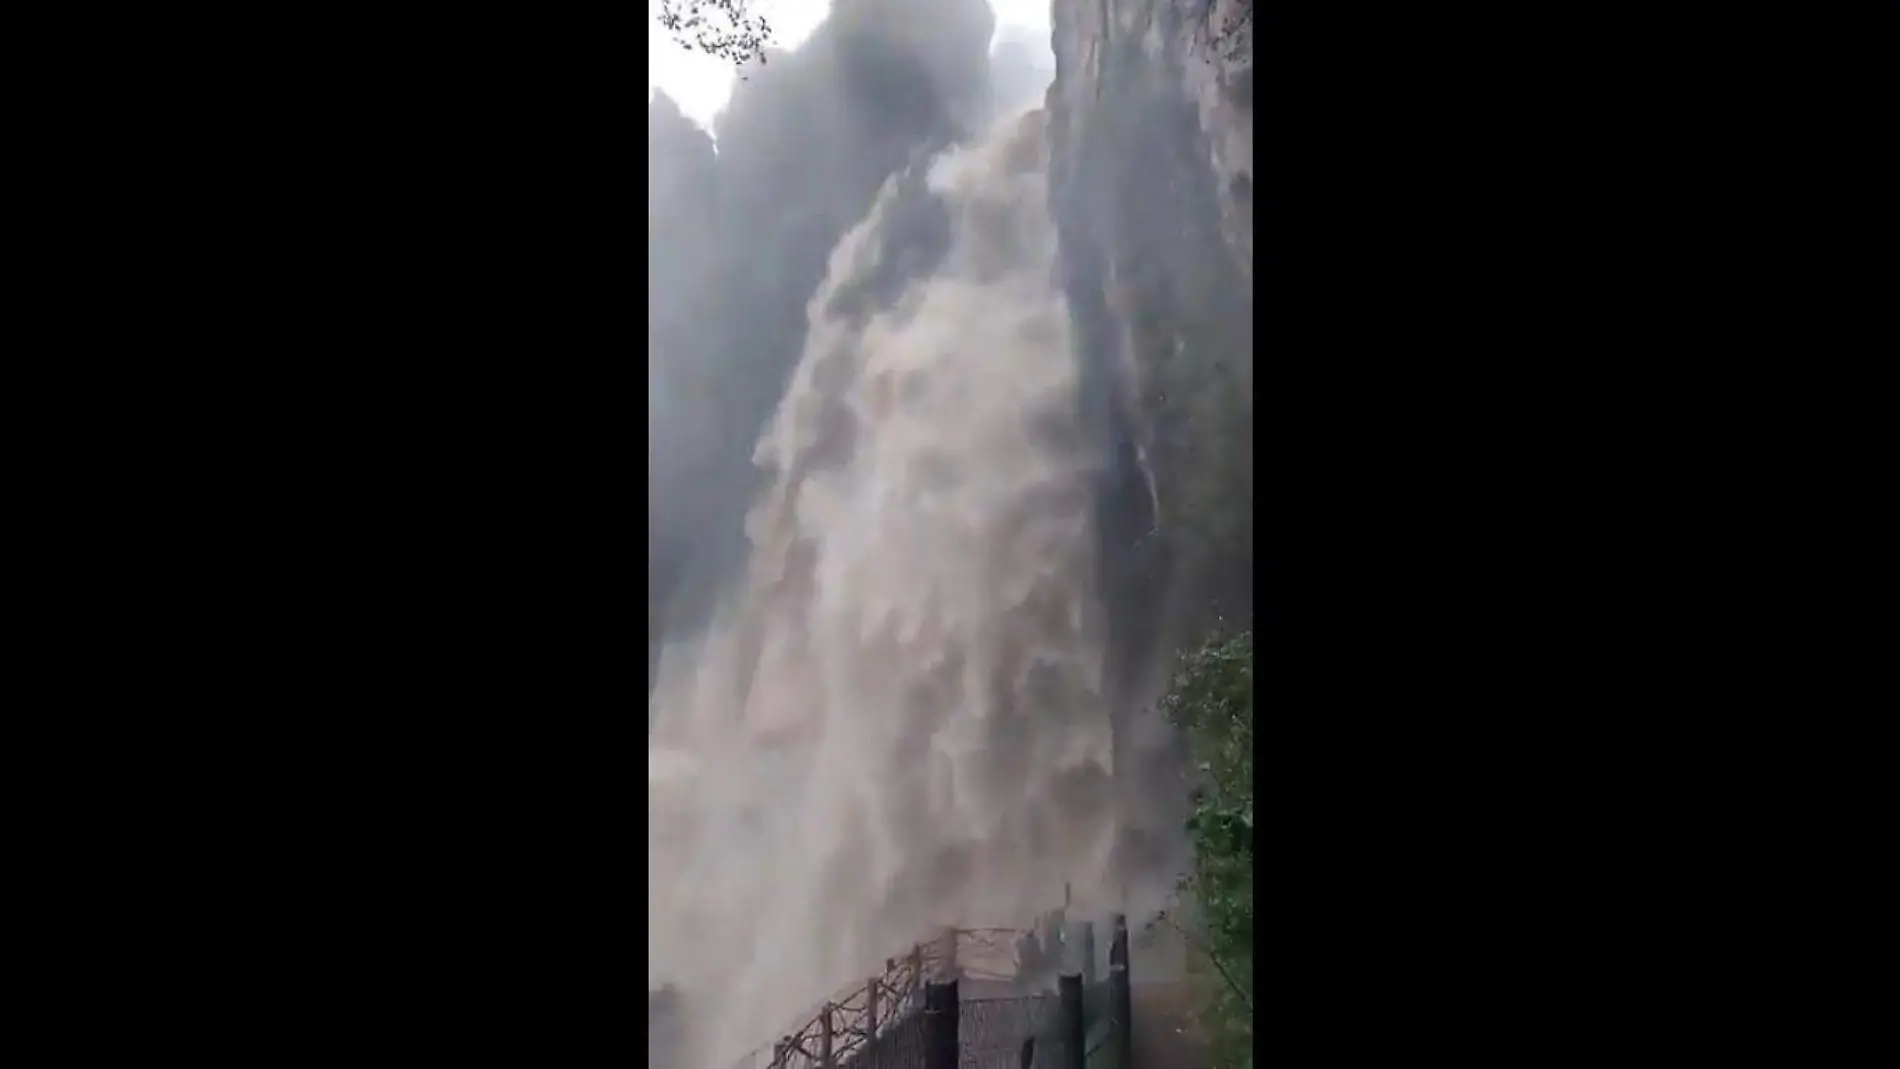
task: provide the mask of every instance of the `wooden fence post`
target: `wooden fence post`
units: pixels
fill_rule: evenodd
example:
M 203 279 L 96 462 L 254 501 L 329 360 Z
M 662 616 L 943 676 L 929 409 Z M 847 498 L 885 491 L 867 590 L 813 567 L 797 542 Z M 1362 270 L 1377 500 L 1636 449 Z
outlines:
M 952 979 L 946 982 L 926 984 L 925 991 L 924 1029 L 925 1058 L 923 1069 L 958 1069 L 960 1058 L 959 1029 L 960 1008 L 957 981 Z
M 868 1042 L 877 1035 L 879 1007 L 880 979 L 872 976 L 867 985 L 865 1038 Z
M 1062 1038 L 1060 1069 L 1086 1069 L 1086 1024 L 1084 1018 L 1082 978 L 1079 974 L 1065 973 L 1058 977 L 1060 1001 L 1060 1027 Z
M 836 1069 L 833 1055 L 834 1045 L 834 1029 L 833 1004 L 827 1002 L 822 1009 L 820 1016 L 819 1051 L 819 1069 Z
M 1117 1064 L 1125 1069 L 1132 1057 L 1132 1002 L 1129 965 L 1129 937 L 1126 916 L 1118 913 L 1114 917 L 1114 926 L 1110 952 L 1109 977 L 1109 1003 L 1115 1042 L 1118 1051 Z

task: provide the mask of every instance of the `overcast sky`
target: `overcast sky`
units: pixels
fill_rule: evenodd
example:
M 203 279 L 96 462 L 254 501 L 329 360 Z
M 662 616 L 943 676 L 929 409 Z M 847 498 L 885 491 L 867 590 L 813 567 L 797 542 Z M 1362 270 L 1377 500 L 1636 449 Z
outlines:
M 649 0 L 649 91 L 661 87 L 680 104 L 685 113 L 709 128 L 713 116 L 727 100 L 733 78 L 733 68 L 726 62 L 689 51 L 677 45 L 657 23 L 658 2 Z M 769 20 L 774 30 L 772 46 L 787 50 L 801 43 L 822 20 L 830 0 L 755 0 L 755 10 Z M 1046 32 L 1049 24 L 1050 0 L 989 0 L 1000 28 L 1005 25 L 1025 26 Z

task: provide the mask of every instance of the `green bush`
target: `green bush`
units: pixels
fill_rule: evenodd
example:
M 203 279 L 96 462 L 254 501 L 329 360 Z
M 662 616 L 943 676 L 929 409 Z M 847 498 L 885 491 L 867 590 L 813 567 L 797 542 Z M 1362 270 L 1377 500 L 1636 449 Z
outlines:
M 1217 636 L 1181 659 L 1162 709 L 1185 734 L 1189 753 L 1199 773 L 1187 827 L 1194 853 L 1192 870 L 1183 877 L 1182 888 L 1195 910 L 1183 931 L 1200 952 L 1191 956 L 1200 1002 L 1200 1023 L 1208 1041 L 1213 1069 L 1251 1069 L 1253 1062 L 1253 875 L 1254 851 L 1253 738 L 1253 644 L 1251 632 Z

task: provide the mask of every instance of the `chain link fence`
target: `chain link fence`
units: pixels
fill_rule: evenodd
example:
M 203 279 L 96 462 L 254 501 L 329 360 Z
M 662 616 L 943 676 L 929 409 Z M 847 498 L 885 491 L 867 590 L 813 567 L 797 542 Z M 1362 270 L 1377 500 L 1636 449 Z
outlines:
M 1036 994 L 1023 997 L 967 1000 L 961 1004 L 958 1029 L 960 1069 L 1019 1069 L 1025 1045 L 1035 1040 L 1035 1063 L 1044 1063 L 1042 1048 L 1056 1033 L 1060 1007 L 1058 998 L 1047 994 Z
M 900 1020 L 878 1036 L 848 1063 L 854 1069 L 927 1069 L 926 1019 L 922 1013 L 915 1013 Z

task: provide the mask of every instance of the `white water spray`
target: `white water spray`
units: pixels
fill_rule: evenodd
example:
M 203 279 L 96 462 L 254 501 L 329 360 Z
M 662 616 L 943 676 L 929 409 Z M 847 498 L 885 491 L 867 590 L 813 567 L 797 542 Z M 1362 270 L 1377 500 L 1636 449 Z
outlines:
M 1077 363 L 1054 274 L 1055 230 L 1047 208 L 1044 115 L 1033 111 L 934 161 L 928 185 L 951 217 L 948 255 L 881 309 L 842 311 L 837 296 L 890 268 L 882 256 L 901 184 L 888 182 L 868 218 L 841 240 L 809 310 L 810 330 L 801 360 L 755 455 L 771 483 L 747 519 L 753 554 L 740 596 L 703 640 L 666 651 L 654 691 L 649 756 L 649 989 L 675 984 L 691 1007 L 694 1069 L 729 1069 L 737 1057 L 794 1026 L 821 1001 L 943 925 L 1023 925 L 1062 900 L 1064 882 L 1099 886 L 1111 846 L 1109 717 L 1100 695 L 1103 626 L 1094 592 L 1090 481 L 1097 454 L 1077 424 Z

